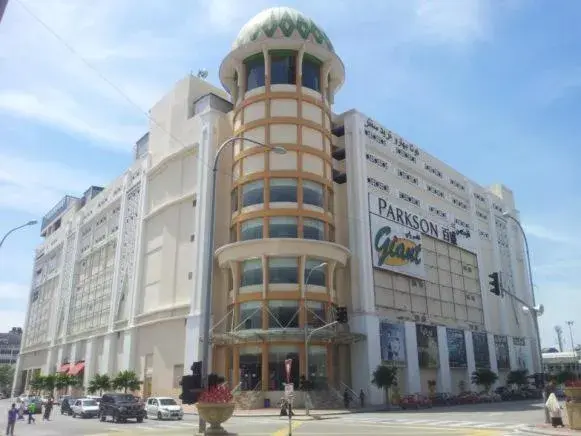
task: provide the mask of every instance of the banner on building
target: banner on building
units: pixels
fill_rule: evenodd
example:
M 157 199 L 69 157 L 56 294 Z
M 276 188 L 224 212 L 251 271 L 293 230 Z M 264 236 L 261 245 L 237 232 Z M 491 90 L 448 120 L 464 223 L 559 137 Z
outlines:
M 380 322 L 380 337 L 381 357 L 382 361 L 389 362 L 396 365 L 405 365 L 406 359 L 405 336 L 405 329 L 403 324 L 394 324 L 384 321 Z
M 497 361 L 498 370 L 510 370 L 510 354 L 507 337 L 503 336 L 495 335 L 494 337 L 495 345 L 495 349 Z
M 418 352 L 418 359 L 420 368 L 439 368 L 439 357 L 438 344 L 437 327 L 423 324 L 416 324 L 416 332 Z
M 472 332 L 472 337 L 474 353 L 475 365 L 476 369 L 485 368 L 490 368 L 490 355 L 488 345 L 488 337 L 486 333 L 480 332 Z
M 527 348 L 525 338 L 521 337 L 513 337 L 513 343 L 514 349 L 515 359 L 518 369 L 527 369 Z
M 447 337 L 447 341 L 449 357 L 449 362 L 450 368 L 467 368 L 467 355 L 466 350 L 465 335 L 463 330 L 458 329 L 446 328 Z
M 425 276 L 422 248 L 422 237 L 420 232 L 405 227 L 378 215 L 370 213 L 370 235 L 372 252 L 373 266 L 384 270 L 388 270 L 402 274 L 423 279 Z

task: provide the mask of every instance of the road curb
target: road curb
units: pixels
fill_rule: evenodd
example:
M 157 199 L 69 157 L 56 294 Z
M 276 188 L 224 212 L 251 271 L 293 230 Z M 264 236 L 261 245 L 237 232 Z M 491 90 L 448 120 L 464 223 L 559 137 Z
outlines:
M 528 426 L 521 429 L 525 430 L 530 433 L 543 435 L 550 436 L 572 436 L 577 435 L 581 436 L 581 431 L 573 430 L 567 428 L 559 429 L 561 430 L 545 429 L 540 427 L 534 426 Z

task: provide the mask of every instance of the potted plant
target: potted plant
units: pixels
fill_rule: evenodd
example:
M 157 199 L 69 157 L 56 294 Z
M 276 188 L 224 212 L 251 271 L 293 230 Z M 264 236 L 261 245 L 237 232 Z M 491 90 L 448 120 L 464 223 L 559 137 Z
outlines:
M 205 431 L 209 435 L 216 434 L 228 434 L 221 425 L 233 416 L 235 405 L 232 394 L 228 386 L 223 385 L 225 378 L 211 373 L 208 377 L 208 388 L 200 394 L 196 406 L 199 414 L 211 427 Z
M 581 380 L 569 380 L 565 382 L 565 386 L 564 391 L 566 396 L 574 402 L 581 403 Z

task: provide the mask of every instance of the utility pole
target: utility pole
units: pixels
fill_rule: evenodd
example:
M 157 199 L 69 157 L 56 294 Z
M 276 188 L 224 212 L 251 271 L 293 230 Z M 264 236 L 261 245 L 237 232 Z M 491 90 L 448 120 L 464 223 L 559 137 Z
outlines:
M 576 350 L 575 349 L 574 341 L 573 337 L 572 326 L 574 325 L 574 321 L 567 321 L 566 323 L 568 326 L 570 334 L 571 346 L 572 351 Z
M 558 325 L 554 327 L 554 329 L 556 333 L 558 341 L 559 352 L 563 352 L 563 330 L 561 326 Z

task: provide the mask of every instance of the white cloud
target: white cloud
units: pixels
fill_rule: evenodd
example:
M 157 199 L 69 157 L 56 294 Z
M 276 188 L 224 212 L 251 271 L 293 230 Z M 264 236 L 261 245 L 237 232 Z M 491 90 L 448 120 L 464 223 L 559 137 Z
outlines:
M 25 310 L 20 311 L 14 310 L 15 311 L 5 310 L 0 310 L 0 332 L 8 332 L 13 327 L 20 327 L 24 328 L 26 314 Z
M 0 301 L 15 300 L 17 301 L 26 300 L 29 292 L 30 287 L 26 285 L 17 283 L 0 283 Z
M 563 232 L 556 231 L 549 227 L 543 225 L 537 224 L 523 224 L 523 227 L 527 235 L 531 235 L 537 238 L 559 243 L 570 245 L 581 245 L 581 240 L 578 239 L 578 237 L 569 235 Z

